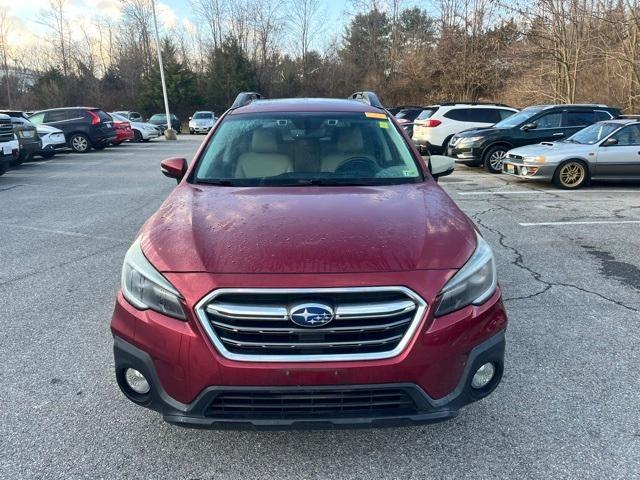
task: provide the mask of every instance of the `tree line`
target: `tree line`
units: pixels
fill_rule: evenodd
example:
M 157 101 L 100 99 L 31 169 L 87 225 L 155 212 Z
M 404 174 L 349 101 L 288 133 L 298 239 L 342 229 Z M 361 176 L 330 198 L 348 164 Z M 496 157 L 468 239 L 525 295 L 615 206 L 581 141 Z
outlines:
M 595 102 L 619 106 L 629 113 L 638 113 L 640 105 L 640 0 L 525 0 L 518 2 L 494 0 L 435 0 L 424 5 L 397 0 L 353 0 L 345 4 L 346 25 L 336 36 L 325 22 L 326 12 L 323 0 L 190 0 L 199 23 L 187 29 L 187 24 L 163 29 L 161 42 L 171 110 L 183 117 L 198 109 L 226 110 L 239 91 L 256 90 L 271 98 L 306 96 L 344 97 L 358 90 L 375 90 L 387 106 L 455 101 L 496 101 L 520 107 L 536 103 Z M 122 11 L 117 21 L 107 17 L 76 25 L 69 14 L 70 0 L 51 0 L 39 18 L 48 35 L 35 53 L 9 43 L 12 32 L 5 12 L 0 13 L 0 106 L 31 109 L 84 104 L 111 109 L 133 109 L 148 115 L 163 110 L 163 106 L 150 0 L 121 0 Z

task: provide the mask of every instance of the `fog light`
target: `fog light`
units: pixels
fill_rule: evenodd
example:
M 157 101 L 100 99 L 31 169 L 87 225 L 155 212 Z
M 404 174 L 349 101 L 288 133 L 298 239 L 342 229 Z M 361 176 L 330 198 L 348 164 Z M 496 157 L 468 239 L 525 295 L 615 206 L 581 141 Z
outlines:
M 485 363 L 477 370 L 472 379 L 471 386 L 475 389 L 480 389 L 486 387 L 491 381 L 494 377 L 495 373 L 495 365 L 492 363 Z
M 149 384 L 147 380 L 143 374 L 137 370 L 132 368 L 127 368 L 125 371 L 125 380 L 128 386 L 136 393 L 143 395 L 147 394 L 150 390 Z

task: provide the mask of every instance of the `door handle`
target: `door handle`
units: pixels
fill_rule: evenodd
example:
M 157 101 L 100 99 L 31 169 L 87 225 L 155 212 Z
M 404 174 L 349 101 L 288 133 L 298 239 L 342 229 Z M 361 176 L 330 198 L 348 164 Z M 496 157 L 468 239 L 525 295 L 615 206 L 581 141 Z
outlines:
M 559 133 L 554 133 L 553 136 L 556 137 L 561 137 L 565 135 L 564 133 L 558 132 Z

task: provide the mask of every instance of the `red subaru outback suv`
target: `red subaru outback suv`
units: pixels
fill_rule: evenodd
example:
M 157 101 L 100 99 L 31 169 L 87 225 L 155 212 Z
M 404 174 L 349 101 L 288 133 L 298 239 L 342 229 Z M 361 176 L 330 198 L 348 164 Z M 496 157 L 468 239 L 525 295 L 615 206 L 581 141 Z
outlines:
M 332 426 L 382 426 L 440 421 L 455 416 L 460 408 L 493 392 L 502 377 L 507 318 L 497 283 L 493 253 L 473 224 L 436 183 L 437 176 L 452 172 L 452 160 L 432 156 L 427 165 L 394 119 L 372 92 L 361 92 L 346 100 L 328 99 L 261 100 L 259 94 L 243 93 L 217 123 L 189 166 L 183 158 L 162 161 L 162 172 L 180 183 L 144 226 L 126 255 L 112 323 L 117 384 L 131 401 L 160 412 L 166 421 L 184 426 L 217 428 L 312 428 Z

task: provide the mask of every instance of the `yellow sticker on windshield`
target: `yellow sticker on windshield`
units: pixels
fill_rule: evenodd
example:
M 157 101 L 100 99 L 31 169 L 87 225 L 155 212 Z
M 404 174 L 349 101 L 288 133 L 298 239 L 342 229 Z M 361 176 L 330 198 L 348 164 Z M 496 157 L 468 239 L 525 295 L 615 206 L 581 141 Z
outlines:
M 386 114 L 382 113 L 370 112 L 364 112 L 365 116 L 368 118 L 385 119 L 387 118 Z
M 380 121 L 382 122 L 378 122 L 380 128 L 382 128 L 387 129 L 388 127 L 388 122 L 384 121 L 385 122 Z

